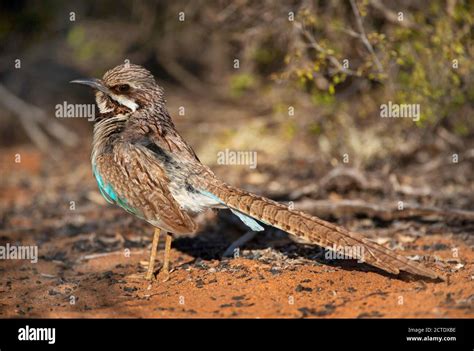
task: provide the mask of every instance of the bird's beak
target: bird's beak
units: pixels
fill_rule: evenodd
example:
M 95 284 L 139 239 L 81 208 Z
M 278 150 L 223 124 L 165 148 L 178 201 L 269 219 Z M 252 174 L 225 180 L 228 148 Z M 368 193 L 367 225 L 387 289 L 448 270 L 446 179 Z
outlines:
M 89 78 L 85 79 L 78 79 L 70 81 L 70 83 L 81 84 L 89 86 L 104 93 L 109 95 L 111 92 L 104 84 L 100 79 L 92 78 Z

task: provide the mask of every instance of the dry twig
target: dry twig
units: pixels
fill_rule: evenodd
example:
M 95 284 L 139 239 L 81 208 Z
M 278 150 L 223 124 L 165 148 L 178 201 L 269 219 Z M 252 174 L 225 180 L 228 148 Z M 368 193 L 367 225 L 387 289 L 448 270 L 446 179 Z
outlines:
M 406 18 L 405 17 L 403 21 L 398 21 L 398 14 L 392 10 L 388 8 L 379 0 L 370 0 L 370 5 L 374 8 L 378 10 L 385 18 L 388 21 L 394 24 L 397 24 L 403 27 L 413 29 L 417 26 L 412 21 Z
M 383 67 L 376 54 L 366 35 L 363 25 L 361 16 L 357 7 L 354 0 L 350 0 L 351 6 L 355 16 L 358 29 L 359 29 L 360 37 L 361 40 L 366 47 L 369 52 L 372 56 L 379 72 L 379 73 L 383 73 Z
M 56 121 L 47 117 L 46 113 L 38 107 L 28 103 L 18 97 L 8 90 L 4 85 L 0 84 L 0 102 L 5 108 L 19 117 L 25 131 L 33 142 L 43 151 L 51 153 L 53 149 L 47 134 L 43 132 L 42 128 L 48 132 L 52 136 L 65 145 L 71 147 L 76 146 L 80 138 L 73 132 Z
M 356 75 L 356 72 L 345 67 L 341 64 L 337 58 L 333 56 L 328 54 L 326 49 L 325 49 L 315 40 L 314 36 L 305 29 L 301 23 L 295 22 L 295 26 L 303 35 L 309 42 L 312 47 L 319 52 L 324 53 L 329 61 L 334 65 L 339 72 L 342 72 L 348 75 Z

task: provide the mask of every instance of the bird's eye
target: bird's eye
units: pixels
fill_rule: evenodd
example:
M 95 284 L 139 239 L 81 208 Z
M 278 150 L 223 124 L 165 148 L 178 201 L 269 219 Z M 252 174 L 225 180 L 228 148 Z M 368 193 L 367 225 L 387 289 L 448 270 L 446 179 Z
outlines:
M 116 86 L 116 90 L 121 93 L 123 93 L 129 91 L 130 87 L 128 84 L 124 84 Z

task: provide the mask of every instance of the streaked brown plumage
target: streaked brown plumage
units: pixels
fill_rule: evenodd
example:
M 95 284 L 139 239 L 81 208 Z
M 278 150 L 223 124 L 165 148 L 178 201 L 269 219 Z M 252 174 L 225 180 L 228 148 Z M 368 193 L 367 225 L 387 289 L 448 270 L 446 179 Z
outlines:
M 101 80 L 80 80 L 75 82 L 89 85 L 96 89 L 96 98 L 101 114 L 95 125 L 92 158 L 92 166 L 101 191 L 105 198 L 156 227 L 172 233 L 193 233 L 197 228 L 191 214 L 210 208 L 229 208 L 254 230 L 263 230 L 252 218 L 328 249 L 336 247 L 359 247 L 364 254 L 363 260 L 369 264 L 394 274 L 404 271 L 435 279 L 443 277 L 428 268 L 369 240 L 361 235 L 302 212 L 290 210 L 287 206 L 228 185 L 217 179 L 212 171 L 201 163 L 192 149 L 177 132 L 165 105 L 163 90 L 156 83 L 150 72 L 138 65 L 120 65 L 107 72 Z

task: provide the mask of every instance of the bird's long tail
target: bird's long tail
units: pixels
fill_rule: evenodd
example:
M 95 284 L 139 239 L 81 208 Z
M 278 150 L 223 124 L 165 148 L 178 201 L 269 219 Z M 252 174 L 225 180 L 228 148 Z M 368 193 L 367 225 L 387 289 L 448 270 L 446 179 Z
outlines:
M 228 185 L 220 181 L 206 186 L 208 192 L 212 194 L 228 207 L 235 212 L 239 212 L 301 238 L 330 250 L 342 250 L 348 257 L 361 260 L 369 264 L 396 275 L 402 271 L 435 279 L 445 279 L 443 276 L 386 248 L 367 239 L 360 234 L 352 232 L 316 217 L 299 211 L 291 210 L 286 206 L 271 200 Z

